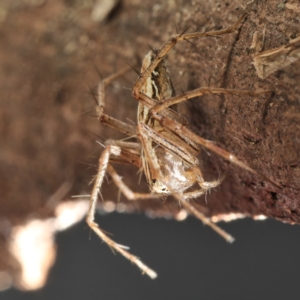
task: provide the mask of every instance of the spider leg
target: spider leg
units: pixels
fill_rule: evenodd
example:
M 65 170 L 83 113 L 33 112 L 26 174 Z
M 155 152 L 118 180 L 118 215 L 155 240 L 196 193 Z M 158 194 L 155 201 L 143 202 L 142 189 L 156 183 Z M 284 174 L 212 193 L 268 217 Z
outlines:
M 165 100 L 162 104 L 158 104 L 154 106 L 151 110 L 152 115 L 157 113 L 175 104 L 183 102 L 193 98 L 201 96 L 205 94 L 223 94 L 244 95 L 255 96 L 268 93 L 272 91 L 266 90 L 251 91 L 249 90 L 241 90 L 231 89 L 219 88 L 201 87 L 199 88 L 185 93 Z
M 116 156 L 110 156 L 110 162 L 123 163 L 134 165 L 140 169 L 142 168 L 141 158 L 137 155 L 140 155 L 140 150 L 141 146 L 140 143 L 128 142 L 121 141 L 117 140 L 108 140 L 104 143 L 107 145 L 112 145 L 120 147 L 121 151 L 120 156 L 121 160 Z M 129 200 L 145 200 L 157 198 L 161 198 L 161 195 L 153 193 L 138 193 L 134 192 L 122 181 L 122 177 L 118 175 L 114 168 L 113 168 L 111 164 L 108 164 L 107 169 L 113 180 L 116 185 L 125 196 Z
M 145 200 L 157 198 L 161 198 L 161 195 L 152 193 L 138 193 L 134 192 L 122 181 L 122 177 L 118 175 L 114 168 L 109 164 L 108 163 L 107 170 L 111 176 L 114 182 L 125 196 L 127 199 L 132 201 L 137 200 Z
M 98 224 L 94 222 L 94 218 L 95 214 L 98 195 L 100 191 L 106 171 L 112 174 L 113 178 L 115 176 L 114 171 L 109 165 L 109 161 L 110 155 L 118 156 L 121 152 L 120 147 L 111 145 L 107 145 L 99 159 L 99 166 L 91 196 L 89 210 L 86 219 L 86 221 L 90 228 L 111 248 L 122 255 L 136 265 L 141 269 L 143 273 L 146 273 L 149 277 L 153 279 L 157 277 L 156 272 L 151 269 L 146 265 L 137 257 L 133 255 L 124 249 L 124 246 L 118 244 L 111 239 L 99 228 Z
M 201 190 L 196 190 L 191 192 L 187 192 L 183 193 L 183 195 L 181 196 L 183 196 L 185 200 L 194 199 L 198 198 L 204 194 L 205 194 L 206 190 L 204 189 L 199 189 Z
M 188 202 L 186 200 L 184 197 L 184 195 L 182 196 L 173 194 L 173 195 L 187 211 L 196 217 L 203 222 L 203 224 L 207 225 L 210 227 L 228 242 L 231 243 L 233 243 L 235 239 L 235 238 L 222 229 L 214 223 L 202 213 L 199 211 L 193 206 Z
M 112 140 L 110 139 L 105 141 L 105 145 L 112 145 L 117 146 L 121 148 L 121 152 L 120 155 L 116 156 L 111 155 L 110 158 L 110 162 L 114 163 L 125 164 L 133 165 L 140 169 L 142 166 L 141 160 L 140 158 L 141 144 L 137 142 L 126 142 L 122 140 Z
M 141 90 L 147 80 L 156 67 L 173 47 L 175 46 L 178 41 L 182 41 L 192 39 L 203 37 L 214 36 L 219 36 L 230 33 L 234 32 L 239 25 L 243 20 L 247 14 L 245 12 L 237 21 L 237 22 L 228 28 L 223 30 L 203 32 L 199 32 L 184 34 L 178 34 L 173 37 L 163 46 L 154 59 L 149 67 L 141 75 L 136 82 L 134 86 L 132 91 L 133 95 L 136 99 L 139 99 L 139 95 L 141 94 Z
M 111 116 L 104 114 L 105 104 L 105 91 L 106 87 L 110 84 L 116 79 L 121 76 L 125 73 L 131 70 L 131 66 L 128 66 L 124 68 L 101 81 L 100 82 L 98 86 L 98 96 L 97 101 L 98 107 L 97 105 L 96 110 L 97 116 L 101 123 L 105 124 L 116 129 L 125 134 L 132 136 L 136 134 L 135 126 L 121 121 L 116 119 Z
M 137 128 L 138 134 L 143 146 L 143 148 L 152 172 L 155 178 L 157 178 L 165 185 L 176 200 L 190 213 L 203 222 L 203 224 L 208 225 L 228 242 L 232 243 L 235 239 L 215 224 L 208 218 L 202 213 L 193 207 L 186 199 L 183 193 L 179 193 L 172 190 L 161 174 L 160 167 L 152 147 L 150 142 L 149 144 L 149 136 L 143 131 L 142 126 L 145 124 L 139 124 Z
M 215 188 L 220 185 L 223 180 L 225 176 L 223 176 L 217 180 L 211 181 L 205 181 L 203 177 L 202 173 L 199 167 L 197 166 L 193 166 L 192 171 L 196 176 L 196 179 L 201 188 L 205 191 L 209 190 L 213 188 Z
M 153 118 L 160 121 L 161 125 L 165 127 L 179 135 L 184 135 L 195 142 L 208 149 L 214 152 L 225 159 L 238 166 L 252 173 L 260 176 L 275 186 L 281 189 L 281 186 L 268 177 L 263 174 L 257 172 L 237 158 L 236 156 L 229 152 L 223 149 L 212 142 L 201 137 L 197 135 L 184 126 L 178 123 L 167 117 L 161 116 L 158 114 L 154 114 Z

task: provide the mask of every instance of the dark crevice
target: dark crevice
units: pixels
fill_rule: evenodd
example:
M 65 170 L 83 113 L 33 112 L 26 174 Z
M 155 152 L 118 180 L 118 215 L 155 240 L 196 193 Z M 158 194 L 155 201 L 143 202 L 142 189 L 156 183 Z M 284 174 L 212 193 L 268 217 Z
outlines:
M 277 193 L 275 192 L 270 192 L 271 198 L 273 200 L 277 201 L 278 200 Z

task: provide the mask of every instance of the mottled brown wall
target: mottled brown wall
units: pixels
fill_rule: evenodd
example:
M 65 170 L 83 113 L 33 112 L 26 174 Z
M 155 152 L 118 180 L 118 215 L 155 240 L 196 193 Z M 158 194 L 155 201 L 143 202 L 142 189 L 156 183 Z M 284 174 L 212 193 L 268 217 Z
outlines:
M 121 1 L 104 22 L 93 22 L 90 17 L 93 1 L 55 1 L 41 1 L 41 5 L 34 5 L 29 1 L 1 2 L 0 55 L 1 72 L 0 91 L 0 137 L 1 141 L 0 164 L 0 217 L 14 224 L 20 223 L 33 213 L 41 217 L 52 214 L 52 207 L 46 207 L 47 202 L 63 183 L 72 183 L 71 187 L 64 196 L 64 200 L 74 194 L 89 193 L 91 188 L 88 184 L 95 173 L 101 147 L 95 143 L 95 139 L 118 138 L 122 135 L 100 125 L 95 117 L 94 102 L 89 92 L 89 87 L 94 88 L 99 80 L 96 67 L 104 77 L 125 66 L 126 62 L 133 63 L 147 53 L 149 44 L 154 48 L 160 48 L 176 30 L 181 31 L 189 27 L 189 31 L 225 28 L 233 24 L 245 9 L 249 14 L 237 33 L 218 38 L 205 38 L 193 41 L 194 45 L 185 42 L 176 46 L 169 56 L 169 63 L 177 93 L 203 86 L 243 89 L 271 89 L 273 94 L 254 98 L 233 96 L 206 96 L 183 105 L 180 110 L 186 113 L 194 131 L 233 153 L 260 173 L 264 174 L 281 185 L 283 189 L 278 189 L 258 177 L 227 163 L 215 156 L 202 151 L 202 166 L 207 179 L 212 179 L 226 172 L 227 176 L 220 188 L 208 195 L 208 205 L 200 198 L 198 203 L 207 214 L 239 212 L 249 215 L 262 214 L 289 222 L 299 223 L 300 135 L 300 101 L 299 96 L 300 60 L 262 80 L 258 77 L 252 63 L 254 54 L 251 48 L 253 33 L 266 31 L 262 51 L 282 46 L 300 34 L 299 7 L 298 1 L 290 1 L 286 4 L 274 0 L 262 1 L 232 1 L 164 1 L 158 2 L 133 0 Z M 136 112 L 136 102 L 125 87 L 131 88 L 136 75 L 130 74 L 108 89 L 107 110 L 117 118 L 135 120 Z M 130 204 L 137 210 L 155 210 L 158 214 L 176 211 L 179 205 L 169 200 L 162 205 L 159 199 L 147 202 Z M 134 189 L 137 181 L 136 169 L 126 168 L 123 173 L 125 181 Z M 105 199 L 117 200 L 117 191 L 115 187 L 106 185 L 103 192 Z M 5 242 L 8 230 L 0 228 Z

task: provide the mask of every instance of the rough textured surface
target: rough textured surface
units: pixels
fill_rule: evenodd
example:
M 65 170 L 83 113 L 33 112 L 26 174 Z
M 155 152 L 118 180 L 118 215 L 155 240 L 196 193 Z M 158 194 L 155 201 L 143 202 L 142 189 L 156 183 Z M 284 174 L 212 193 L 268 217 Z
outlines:
M 93 111 L 94 103 L 89 93 L 89 86 L 95 87 L 99 79 L 95 67 L 99 69 L 104 77 L 135 61 L 137 56 L 142 58 L 148 50 L 147 42 L 154 48 L 160 48 L 176 30 L 176 23 L 179 32 L 190 26 L 189 31 L 224 28 L 232 25 L 245 9 L 250 14 L 236 33 L 219 38 L 207 38 L 179 44 L 169 54 L 169 64 L 177 93 L 203 86 L 243 89 L 271 89 L 273 94 L 255 98 L 226 96 L 205 96 L 182 105 L 181 109 L 188 117 L 192 129 L 203 137 L 216 142 L 220 146 L 236 155 L 259 173 L 264 174 L 283 186 L 279 189 L 223 160 L 202 150 L 202 164 L 206 179 L 213 179 L 226 172 L 227 176 L 220 188 L 208 195 L 208 204 L 202 199 L 197 200 L 197 205 L 208 215 L 227 213 L 240 213 L 252 216 L 261 214 L 291 223 L 300 223 L 299 187 L 300 177 L 300 109 L 299 88 L 300 76 L 299 61 L 261 80 L 255 72 L 253 62 L 252 38 L 255 31 L 266 32 L 262 50 L 274 49 L 300 34 L 299 5 L 296 1 L 289 1 L 288 5 L 274 1 L 244 1 L 165 1 L 159 2 L 132 0 L 119 2 L 103 24 L 91 21 L 92 1 L 24 1 L 2 2 L 0 6 L 1 79 L 0 124 L 1 139 L 0 172 L 1 197 L 0 202 L 1 231 L 3 246 L 8 237 L 10 225 L 22 223 L 30 216 L 44 217 L 52 214 L 53 203 L 68 198 L 73 194 L 88 193 L 91 188 L 88 184 L 95 172 L 101 148 L 95 143 L 95 139 L 120 138 L 120 134 L 98 124 Z M 122 120 L 128 119 L 136 121 L 136 102 L 125 87 L 131 88 L 136 75 L 130 74 L 108 88 L 107 111 Z M 179 209 L 177 203 L 169 199 L 165 202 L 158 200 L 130 203 L 128 210 L 148 211 L 160 215 L 175 214 Z M 147 190 L 146 184 L 137 187 L 136 169 L 127 168 L 119 169 L 125 180 L 133 189 Z M 103 194 L 105 199 L 116 201 L 118 192 L 113 185 L 104 185 Z M 71 183 L 72 187 L 59 197 L 51 198 L 63 183 Z M 0 264 L 7 264 L 9 260 L 2 259 Z

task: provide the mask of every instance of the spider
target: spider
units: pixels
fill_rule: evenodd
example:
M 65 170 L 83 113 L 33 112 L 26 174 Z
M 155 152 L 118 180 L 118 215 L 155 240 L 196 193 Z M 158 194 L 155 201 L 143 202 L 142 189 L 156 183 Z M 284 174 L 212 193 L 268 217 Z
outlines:
M 174 36 L 159 50 L 151 50 L 145 57 L 142 63 L 141 72 L 133 87 L 132 92 L 133 97 L 139 102 L 137 116 L 137 126 L 116 119 L 104 113 L 105 103 L 105 88 L 118 77 L 129 71 L 131 67 L 126 67 L 117 73 L 101 81 L 98 87 L 98 94 L 96 111 L 98 117 L 101 122 L 116 129 L 134 139 L 134 143 L 121 140 L 106 140 L 105 148 L 100 157 L 98 169 L 90 199 L 90 205 L 86 220 L 91 229 L 110 247 L 128 259 L 153 279 L 158 275 L 138 258 L 129 252 L 128 248 L 113 241 L 94 221 L 96 205 L 106 171 L 108 172 L 116 185 L 129 201 L 159 198 L 163 196 L 172 195 L 184 209 L 211 227 L 229 242 L 233 242 L 234 238 L 225 232 L 192 205 L 188 200 L 193 198 L 197 198 L 210 189 L 216 187 L 221 183 L 222 179 L 208 182 L 204 180 L 197 157 L 199 150 L 199 145 L 208 149 L 248 171 L 256 174 L 256 172 L 232 154 L 217 146 L 213 143 L 198 136 L 187 128 L 187 121 L 173 108 L 177 103 L 206 94 L 221 94 L 256 95 L 265 93 L 268 91 L 246 91 L 229 89 L 202 87 L 177 96 L 175 95 L 171 80 L 169 71 L 166 65 L 166 55 L 177 42 L 181 41 L 210 36 L 220 36 L 226 34 L 233 33 L 247 14 L 243 14 L 232 26 L 226 29 L 215 31 L 188 33 L 179 34 Z M 127 187 L 113 167 L 111 163 L 125 163 L 133 165 L 143 170 L 150 189 L 150 193 L 136 193 Z

